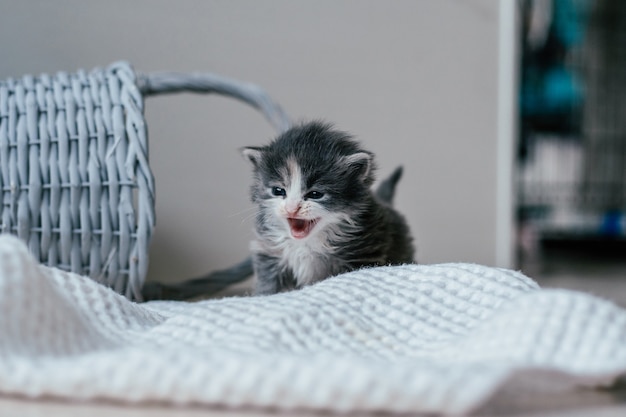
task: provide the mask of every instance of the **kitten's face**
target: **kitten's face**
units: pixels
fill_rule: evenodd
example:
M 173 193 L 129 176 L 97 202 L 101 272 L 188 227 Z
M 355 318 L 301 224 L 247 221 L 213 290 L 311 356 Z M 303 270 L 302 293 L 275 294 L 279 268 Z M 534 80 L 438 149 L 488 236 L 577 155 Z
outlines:
M 306 177 L 300 165 L 294 158 L 290 158 L 277 170 L 279 175 L 272 178 L 268 178 L 263 181 L 265 190 L 262 190 L 261 205 L 265 215 L 270 215 L 286 230 L 288 230 L 292 239 L 305 239 L 311 234 L 318 231 L 335 220 L 326 206 L 332 198 L 327 189 L 322 184 L 314 183 L 307 185 Z
M 254 164 L 255 180 L 252 190 L 252 200 L 258 204 L 262 215 L 258 217 L 261 233 L 273 235 L 279 233 L 295 240 L 307 240 L 321 233 L 334 233 L 339 225 L 349 226 L 353 212 L 359 209 L 360 200 L 367 194 L 371 180 L 371 154 L 360 150 L 354 143 L 344 138 L 336 138 L 327 130 L 316 131 L 317 135 L 311 136 L 311 129 L 318 126 L 306 126 L 309 130 L 302 132 L 303 128 L 296 128 L 289 131 L 268 147 L 258 148 L 243 148 L 243 154 Z

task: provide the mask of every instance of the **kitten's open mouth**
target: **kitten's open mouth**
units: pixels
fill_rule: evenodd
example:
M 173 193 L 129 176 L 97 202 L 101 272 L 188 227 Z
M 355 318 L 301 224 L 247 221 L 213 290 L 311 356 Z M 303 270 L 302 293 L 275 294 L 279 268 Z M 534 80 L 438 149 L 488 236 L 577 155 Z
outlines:
M 291 218 L 287 218 L 289 224 L 292 237 L 297 239 L 301 239 L 307 237 L 319 219 L 311 219 Z

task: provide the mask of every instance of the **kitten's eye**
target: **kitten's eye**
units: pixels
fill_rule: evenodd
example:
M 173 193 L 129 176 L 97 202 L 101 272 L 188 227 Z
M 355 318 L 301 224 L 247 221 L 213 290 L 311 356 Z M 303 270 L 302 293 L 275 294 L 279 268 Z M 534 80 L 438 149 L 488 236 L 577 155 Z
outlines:
M 271 191 L 274 196 L 282 196 L 282 197 L 286 196 L 286 192 L 285 189 L 278 187 L 272 187 Z
M 311 191 L 305 195 L 305 198 L 310 199 L 319 199 L 323 197 L 325 195 L 321 192 L 317 191 Z

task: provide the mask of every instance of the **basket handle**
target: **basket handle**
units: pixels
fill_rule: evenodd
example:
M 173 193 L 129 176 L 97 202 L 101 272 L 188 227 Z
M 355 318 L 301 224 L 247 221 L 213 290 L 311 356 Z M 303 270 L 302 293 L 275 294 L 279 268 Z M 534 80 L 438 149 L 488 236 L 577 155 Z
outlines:
M 263 89 L 254 84 L 242 82 L 218 75 L 210 73 L 151 72 L 153 73 L 137 74 L 137 85 L 140 91 L 144 96 L 148 96 L 166 93 L 191 92 L 200 93 L 214 93 L 235 98 L 240 100 L 259 110 L 279 133 L 286 131 L 291 125 L 290 119 L 278 104 L 273 101 Z

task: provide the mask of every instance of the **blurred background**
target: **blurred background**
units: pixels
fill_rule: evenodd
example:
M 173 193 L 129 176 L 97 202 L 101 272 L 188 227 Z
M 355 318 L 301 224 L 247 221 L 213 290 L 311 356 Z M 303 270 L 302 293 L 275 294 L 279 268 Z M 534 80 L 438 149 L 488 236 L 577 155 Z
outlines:
M 137 71 L 211 72 L 260 85 L 297 121 L 323 118 L 352 133 L 377 155 L 381 178 L 401 164 L 405 169 L 395 204 L 408 219 L 417 244 L 417 259 L 420 263 L 467 262 L 517 268 L 551 285 L 589 285 L 591 275 L 608 265 L 612 276 L 621 273 L 624 191 L 623 138 L 626 121 L 620 116 L 625 55 L 622 48 L 624 6 L 617 0 L 401 0 L 390 2 L 374 0 L 234 0 L 111 0 L 104 2 L 77 0 L 0 0 L 0 79 L 105 66 L 119 60 L 128 60 Z M 253 221 L 249 198 L 250 168 L 236 150 L 242 146 L 266 144 L 276 133 L 258 112 L 236 101 L 213 95 L 182 94 L 147 97 L 145 111 L 150 137 L 150 162 L 156 181 L 157 226 L 151 249 L 150 280 L 179 281 L 232 265 L 247 256 Z M 568 268 L 575 259 L 580 267 Z M 587 256 L 594 252 L 611 256 Z
M 573 286 L 626 302 L 626 290 L 623 283 L 626 272 L 626 234 L 624 212 L 626 193 L 626 118 L 623 113 L 626 103 L 626 3 L 612 0 L 521 1 L 521 38 L 520 117 L 516 176 L 517 188 L 518 250 L 516 258 L 519 267 L 532 276 L 543 278 L 546 284 L 557 286 Z

